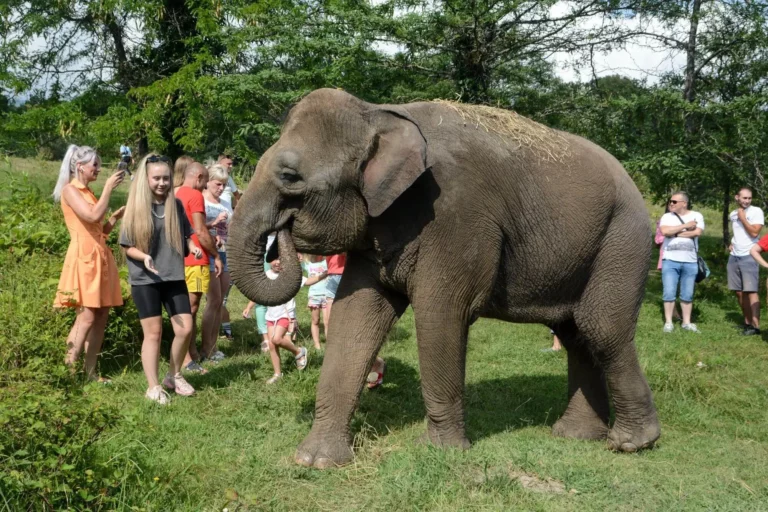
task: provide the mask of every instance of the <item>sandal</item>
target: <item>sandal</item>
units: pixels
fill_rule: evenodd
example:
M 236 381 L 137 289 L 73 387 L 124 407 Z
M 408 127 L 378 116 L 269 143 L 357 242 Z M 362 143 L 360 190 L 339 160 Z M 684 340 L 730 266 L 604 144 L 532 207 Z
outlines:
M 269 352 L 269 342 L 267 341 L 262 341 L 261 344 L 261 351 L 265 353 Z
M 384 362 L 382 366 L 382 371 L 378 372 L 373 371 L 368 374 L 366 381 L 366 385 L 369 390 L 374 389 L 382 385 L 383 381 L 384 373 L 386 369 L 386 362 Z
M 302 370 L 306 368 L 307 364 L 307 350 L 305 347 L 301 347 L 299 355 L 295 356 L 295 363 L 298 370 Z
M 281 372 L 280 374 L 274 374 L 271 378 L 266 381 L 266 384 L 270 384 L 269 385 L 277 383 L 283 376 Z

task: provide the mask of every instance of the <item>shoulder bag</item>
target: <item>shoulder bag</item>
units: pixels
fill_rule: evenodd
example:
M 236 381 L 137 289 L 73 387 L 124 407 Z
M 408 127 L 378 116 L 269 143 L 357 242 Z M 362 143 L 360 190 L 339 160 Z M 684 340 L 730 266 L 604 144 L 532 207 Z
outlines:
M 695 280 L 696 284 L 706 279 L 710 274 L 710 270 L 704 259 L 698 255 L 698 237 L 693 241 L 697 258 L 697 274 Z M 676 213 L 673 214 L 680 220 L 681 224 L 685 224 L 682 218 Z

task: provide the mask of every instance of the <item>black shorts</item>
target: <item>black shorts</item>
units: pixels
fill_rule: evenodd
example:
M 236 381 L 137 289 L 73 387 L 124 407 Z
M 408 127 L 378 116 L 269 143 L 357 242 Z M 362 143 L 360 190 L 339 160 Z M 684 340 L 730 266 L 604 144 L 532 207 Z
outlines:
M 180 314 L 191 314 L 191 310 L 186 283 L 183 281 L 172 281 L 141 285 L 131 286 L 131 293 L 135 304 L 136 304 L 140 319 L 162 316 L 162 307 L 164 306 L 170 317 Z
M 128 155 L 123 155 L 121 159 L 121 161 L 126 163 L 129 164 L 131 163 L 132 157 Z

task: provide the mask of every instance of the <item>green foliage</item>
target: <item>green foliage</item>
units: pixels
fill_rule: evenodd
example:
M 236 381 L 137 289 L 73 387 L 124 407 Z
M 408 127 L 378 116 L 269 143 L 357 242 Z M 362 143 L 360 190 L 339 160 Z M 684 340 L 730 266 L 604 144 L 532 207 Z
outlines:
M 57 204 L 41 192 L 27 175 L 5 171 L 4 176 L 5 187 L 0 197 L 0 330 L 0 465 L 0 508 L 12 510 L 98 510 L 115 508 L 125 478 L 133 478 L 140 486 L 142 481 L 136 467 L 121 457 L 100 457 L 95 446 L 121 419 L 119 408 L 85 391 L 82 380 L 64 365 L 67 335 L 74 320 L 74 310 L 58 311 L 52 307 L 62 262 L 70 240 Z M 135 359 L 140 328 L 135 306 L 129 300 L 125 306 L 111 310 L 105 337 L 106 365 L 111 360 L 124 364 Z

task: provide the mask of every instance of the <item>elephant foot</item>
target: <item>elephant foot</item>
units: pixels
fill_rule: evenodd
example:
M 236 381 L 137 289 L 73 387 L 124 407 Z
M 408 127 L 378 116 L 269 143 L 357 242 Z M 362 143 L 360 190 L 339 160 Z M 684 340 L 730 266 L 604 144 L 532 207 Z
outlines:
M 624 427 L 617 422 L 613 427 L 608 434 L 608 448 L 615 451 L 630 452 L 635 452 L 642 449 L 652 448 L 655 442 L 660 436 L 660 426 L 655 416 L 651 422 L 638 425 L 633 428 Z
M 440 432 L 435 429 L 428 428 L 428 430 L 421 435 L 417 441 L 417 444 L 429 444 L 443 448 L 458 448 L 464 450 L 468 449 L 472 446 L 463 433 L 454 432 L 450 433 Z
M 354 454 L 350 443 L 343 437 L 335 436 L 327 434 L 316 434 L 313 430 L 298 447 L 295 456 L 295 460 L 297 464 L 307 467 L 313 467 L 319 469 L 324 469 L 342 466 L 351 462 L 354 458 Z
M 557 437 L 569 438 L 587 440 L 602 440 L 607 438 L 609 430 L 607 423 L 596 416 L 591 418 L 586 419 L 568 415 L 564 415 L 552 426 L 552 434 Z

